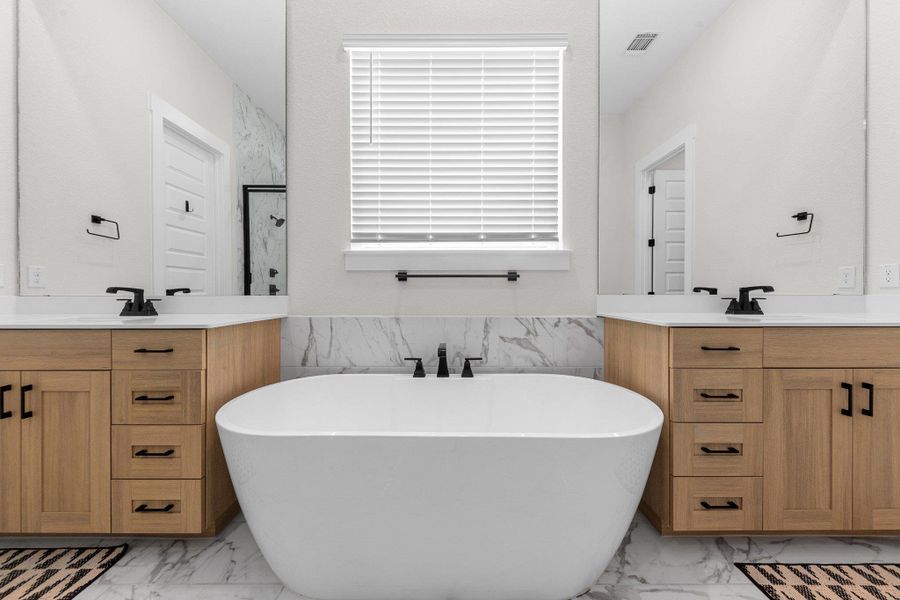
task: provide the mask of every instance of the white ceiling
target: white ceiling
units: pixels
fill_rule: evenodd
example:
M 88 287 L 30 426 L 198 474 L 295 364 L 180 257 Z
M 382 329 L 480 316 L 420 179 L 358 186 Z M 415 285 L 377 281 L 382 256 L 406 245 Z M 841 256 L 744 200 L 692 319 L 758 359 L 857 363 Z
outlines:
M 682 54 L 735 0 L 600 0 L 601 112 L 615 114 L 624 113 L 647 90 L 649 86 L 671 67 Z M 624 52 L 635 33 L 656 32 L 660 34 L 644 56 L 626 56 Z
M 155 0 L 231 78 L 241 88 L 270 116 L 283 128 L 285 127 L 285 5 L 283 0 Z

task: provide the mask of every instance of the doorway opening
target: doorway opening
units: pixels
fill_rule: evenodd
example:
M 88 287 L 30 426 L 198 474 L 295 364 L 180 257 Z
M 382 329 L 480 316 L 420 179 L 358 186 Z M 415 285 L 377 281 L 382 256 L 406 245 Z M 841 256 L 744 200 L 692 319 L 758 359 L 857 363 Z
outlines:
M 634 188 L 635 208 L 635 275 L 634 286 L 636 294 L 667 295 L 682 295 L 692 293 L 693 222 L 695 158 L 694 154 L 695 130 L 691 127 L 684 130 L 636 163 Z

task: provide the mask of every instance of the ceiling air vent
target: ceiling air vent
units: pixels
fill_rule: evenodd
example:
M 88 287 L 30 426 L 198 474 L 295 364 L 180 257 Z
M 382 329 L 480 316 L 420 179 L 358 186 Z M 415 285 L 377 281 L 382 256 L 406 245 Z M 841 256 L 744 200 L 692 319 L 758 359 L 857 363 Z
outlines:
M 641 56 L 645 54 L 652 43 L 656 40 L 659 35 L 658 33 L 638 33 L 630 43 L 625 52 L 625 56 Z

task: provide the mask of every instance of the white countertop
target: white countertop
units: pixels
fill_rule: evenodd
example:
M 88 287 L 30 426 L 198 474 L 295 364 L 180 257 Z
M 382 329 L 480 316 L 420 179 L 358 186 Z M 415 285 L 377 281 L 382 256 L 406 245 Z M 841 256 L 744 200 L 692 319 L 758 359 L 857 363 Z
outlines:
M 724 311 L 728 301 L 720 297 L 700 296 L 641 296 L 610 295 L 597 297 L 597 316 L 668 327 L 886 327 L 900 326 L 900 296 L 782 296 L 768 295 L 763 304 L 764 315 L 726 315 Z
M 79 314 L 0 314 L 0 329 L 208 329 L 283 318 L 283 314 L 165 314 L 154 317 L 121 317 L 113 315 Z

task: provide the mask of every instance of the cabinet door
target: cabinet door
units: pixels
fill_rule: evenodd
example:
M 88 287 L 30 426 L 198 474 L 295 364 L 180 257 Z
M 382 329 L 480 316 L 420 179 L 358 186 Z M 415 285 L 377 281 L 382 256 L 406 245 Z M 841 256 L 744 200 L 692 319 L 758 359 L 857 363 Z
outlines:
M 847 408 L 853 373 L 849 370 L 765 370 L 764 422 L 765 435 L 764 462 L 764 529 L 771 530 L 812 531 L 819 530 L 847 530 L 851 529 L 852 461 L 853 418 L 842 413 Z
M 0 372 L 0 396 L 2 400 L 0 408 L 0 533 L 17 533 L 21 531 L 20 497 L 21 492 L 20 481 L 21 468 L 20 463 L 20 438 L 21 422 L 18 404 L 20 396 L 20 374 L 16 372 Z
M 854 409 L 854 432 L 853 473 L 854 481 L 853 512 L 853 525 L 855 529 L 868 530 L 900 530 L 900 370 L 859 370 L 855 372 L 857 400 Z
M 22 420 L 22 495 L 23 531 L 30 533 L 101 533 L 110 531 L 110 372 L 83 371 L 79 372 L 23 372 L 21 380 L 26 400 L 26 409 L 33 414 Z

